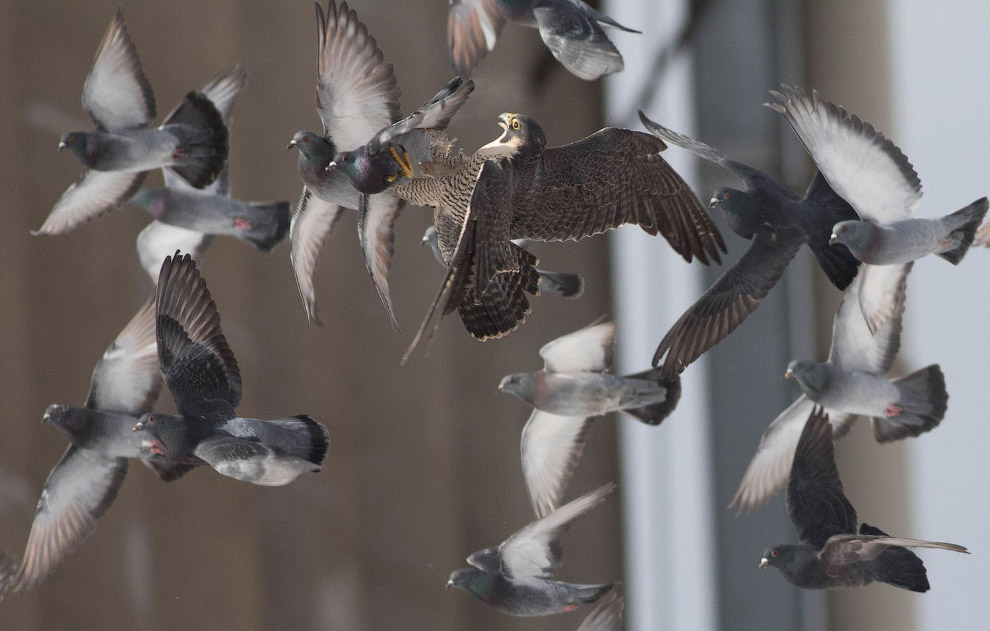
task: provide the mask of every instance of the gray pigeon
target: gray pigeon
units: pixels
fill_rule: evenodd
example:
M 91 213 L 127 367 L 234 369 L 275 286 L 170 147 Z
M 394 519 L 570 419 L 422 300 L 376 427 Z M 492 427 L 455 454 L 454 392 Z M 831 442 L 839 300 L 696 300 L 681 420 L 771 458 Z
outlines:
M 318 51 L 317 105 L 324 132 L 298 131 L 287 146 L 299 150 L 298 168 L 304 187 L 293 216 L 290 229 L 291 259 L 298 288 L 310 323 L 320 325 L 315 294 L 315 272 L 323 242 L 333 229 L 343 208 L 359 210 L 358 231 L 366 265 L 391 321 L 397 326 L 389 292 L 388 277 L 394 242 L 393 226 L 403 202 L 390 191 L 368 197 L 363 209 L 359 192 L 342 171 L 325 169 L 338 152 L 355 149 L 367 143 L 379 131 L 400 119 L 399 91 L 391 64 L 386 64 L 374 38 L 347 3 L 329 0 L 326 13 L 317 3 Z
M 153 216 L 157 221 L 205 235 L 228 235 L 250 242 L 263 251 L 269 251 L 288 234 L 291 210 L 289 202 L 243 202 L 230 198 L 229 163 L 214 182 L 203 190 L 191 187 L 169 170 L 164 170 L 165 187 L 158 189 L 141 188 L 130 200 Z M 239 64 L 219 73 L 200 89 L 200 93 L 212 101 L 228 126 L 234 99 L 247 82 L 247 70 Z M 177 250 L 190 251 L 194 248 L 177 245 L 161 252 L 154 264 L 155 276 L 165 256 Z
M 604 597 L 600 599 L 592 610 L 575 631 L 620 631 L 624 604 L 624 598 L 614 589 Z
M 808 417 L 798 443 L 787 487 L 786 502 L 790 518 L 798 532 L 801 543 L 796 545 L 778 545 L 765 550 L 759 568 L 776 567 L 792 584 L 805 589 L 821 589 L 864 586 L 875 581 L 916 592 L 927 592 L 930 588 L 924 563 L 908 547 L 934 548 L 967 553 L 967 548 L 955 544 L 891 537 L 882 531 L 865 523 L 861 524 L 858 531 L 856 511 L 844 494 L 835 464 L 831 428 L 826 414 L 819 408 L 815 408 Z
M 859 262 L 842 246 L 830 247 L 829 240 L 832 226 L 838 221 L 856 218 L 855 210 L 833 191 L 821 173 L 817 175 L 802 198 L 763 172 L 734 160 L 715 148 L 662 127 L 640 112 L 640 118 L 646 128 L 665 141 L 688 150 L 731 171 L 745 183 L 747 191 L 719 187 L 709 205 L 721 210 L 730 228 L 742 238 L 753 240 L 749 250 L 726 272 L 682 315 L 661 340 L 652 361 L 655 367 L 666 354 L 663 366 L 664 376 L 671 378 L 725 338 L 759 307 L 760 302 L 777 283 L 803 243 L 807 244 L 830 281 L 839 289 L 845 289 L 853 279 Z
M 0 571 L 0 598 L 6 590 L 23 591 L 45 579 L 61 561 L 94 532 L 98 521 L 108 509 L 119 491 L 127 471 L 129 458 L 139 458 L 167 482 L 182 476 L 189 468 L 151 452 L 151 442 L 148 436 L 130 431 L 139 417 L 150 410 L 158 396 L 162 384 L 156 358 L 154 307 L 150 300 L 129 322 L 105 352 L 94 370 L 89 395 L 83 407 L 55 404 L 46 409 L 43 420 L 56 426 L 71 444 L 49 475 L 40 498 L 23 557 L 19 565 L 7 563 Z
M 580 275 L 571 273 L 562 273 L 543 270 L 536 268 L 539 278 L 539 287 L 541 294 L 550 294 L 570 298 L 576 298 L 582 295 L 584 288 L 584 280 Z M 435 227 L 431 225 L 425 230 L 421 243 L 429 245 L 438 262 L 445 265 L 439 246 L 438 239 Z M 533 242 L 525 240 L 513 240 L 514 244 L 528 251 Z
M 464 104 L 474 89 L 474 81 L 454 77 L 446 87 L 420 108 L 405 118 L 381 130 L 366 144 L 351 151 L 338 152 L 331 163 L 326 167 L 328 171 L 336 169 L 348 176 L 356 190 L 365 195 L 380 193 L 395 183 L 411 180 L 415 175 L 416 168 L 425 162 L 431 162 L 437 145 L 451 142 L 440 132 L 446 128 L 450 120 Z
M 95 132 L 71 132 L 63 135 L 58 149 L 70 149 L 88 168 L 81 178 L 63 194 L 40 229 L 32 234 L 62 234 L 110 211 L 132 196 L 140 185 L 147 171 L 166 166 L 195 187 L 202 188 L 215 180 L 225 164 L 228 153 L 228 131 L 217 108 L 202 94 L 191 91 L 158 128 L 148 128 L 156 115 L 155 100 L 125 26 L 122 12 L 119 8 L 100 45 L 91 71 L 83 87 L 82 104 L 97 126 Z
M 543 517 L 557 508 L 582 454 L 587 435 L 594 417 L 621 410 L 650 425 L 657 425 L 674 410 L 681 394 L 679 377 L 670 383 L 662 379 L 657 369 L 634 375 L 620 377 L 608 374 L 614 354 L 616 326 L 613 321 L 586 327 L 547 343 L 539 351 L 545 363 L 544 369 L 538 372 L 513 374 L 503 378 L 497 390 L 512 394 L 535 408 L 521 434 L 521 452 L 522 466 L 533 509 L 537 517 Z
M 466 560 L 472 567 L 460 569 L 451 573 L 447 586 L 462 589 L 483 602 L 510 615 L 523 616 L 543 616 L 577 609 L 581 603 L 593 603 L 611 590 L 614 584 L 580 585 L 553 580 L 550 573 L 561 565 L 562 553 L 559 540 L 574 519 L 601 503 L 617 487 L 613 482 L 586 494 L 557 509 L 546 516 L 529 524 L 505 540 L 496 548 L 489 548 L 473 552 Z
M 913 218 L 922 196 L 920 178 L 901 150 L 871 125 L 821 97 L 816 90 L 810 96 L 801 88 L 782 85 L 780 92 L 770 91 L 776 102 L 765 105 L 783 115 L 801 140 L 832 188 L 856 210 L 860 218 L 835 223 L 830 242 L 843 244 L 862 262 L 877 265 L 906 263 L 934 253 L 955 265 L 961 261 L 974 239 L 974 235 L 990 204 L 985 196 L 962 209 L 938 219 Z
M 459 74 L 466 75 L 494 45 L 505 22 L 510 21 L 538 29 L 541 37 L 554 56 L 571 73 L 584 80 L 594 80 L 604 75 L 620 71 L 624 68 L 623 58 L 602 28 L 604 24 L 634 33 L 641 32 L 622 25 L 580 0 L 450 0 L 448 19 L 448 44 L 453 65 Z
M 803 394 L 773 421 L 764 433 L 731 504 L 743 509 L 751 509 L 766 501 L 785 484 L 804 421 L 816 404 L 823 406 L 830 417 L 836 438 L 842 436 L 859 416 L 870 417 L 876 440 L 882 443 L 919 435 L 936 427 L 944 417 L 948 399 L 943 374 L 937 364 L 896 379 L 883 378 L 893 365 L 899 348 L 907 277 L 913 263 L 899 265 L 879 266 L 863 265 L 853 284 L 849 286 L 834 318 L 831 350 L 825 363 L 800 360 L 790 362 L 785 376 L 796 379 Z M 868 296 L 871 300 L 864 305 L 862 296 Z
M 165 259 L 159 277 L 156 299 L 158 359 L 161 373 L 173 396 L 180 415 L 146 414 L 133 426 L 134 432 L 143 431 L 151 438 L 151 452 L 163 454 L 172 461 L 190 465 L 208 464 L 220 473 L 239 480 L 267 486 L 277 486 L 289 483 L 306 471 L 320 471 L 330 442 L 326 427 L 305 415 L 268 421 L 237 417 L 235 410 L 241 399 L 241 378 L 238 366 L 221 330 L 219 313 L 191 256 L 176 254 Z

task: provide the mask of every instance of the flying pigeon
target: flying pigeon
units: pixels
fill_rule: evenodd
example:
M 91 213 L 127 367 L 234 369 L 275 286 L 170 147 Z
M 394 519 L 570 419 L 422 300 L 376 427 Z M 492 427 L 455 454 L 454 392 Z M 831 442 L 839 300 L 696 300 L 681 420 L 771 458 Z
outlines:
M 816 90 L 810 96 L 801 88 L 782 85 L 780 92 L 770 91 L 776 102 L 764 104 L 784 116 L 804 145 L 833 189 L 855 209 L 859 217 L 835 223 L 830 242 L 844 244 L 856 258 L 865 263 L 880 265 L 907 263 L 932 253 L 954 264 L 960 263 L 973 242 L 975 233 L 990 204 L 986 196 L 958 211 L 937 219 L 917 218 L 913 216 L 920 202 L 922 194 L 920 179 L 902 151 L 871 125 L 821 97 Z
M 582 454 L 587 435 L 594 417 L 621 410 L 650 425 L 657 425 L 674 410 L 681 394 L 679 377 L 672 382 L 663 381 L 657 369 L 624 377 L 608 374 L 614 354 L 616 327 L 615 322 L 605 322 L 584 328 L 551 341 L 539 349 L 546 366 L 541 371 L 508 375 L 502 379 L 497 390 L 514 395 L 534 408 L 521 434 L 522 466 L 533 509 L 537 517 L 544 517 L 557 507 Z
M 542 128 L 527 116 L 504 113 L 497 120 L 504 131 L 500 137 L 477 150 L 452 176 L 418 179 L 391 189 L 412 204 L 433 206 L 440 251 L 449 270 L 409 351 L 415 346 L 437 311 L 443 316 L 457 308 L 468 333 L 480 340 L 501 337 L 516 329 L 530 309 L 525 293 L 537 293 L 536 257 L 511 242 L 512 238 L 545 241 L 575 240 L 605 232 L 626 223 L 634 223 L 653 236 L 659 232 L 688 263 L 695 257 L 707 264 L 710 257 L 720 263 L 719 249 L 725 250 L 721 235 L 689 187 L 660 155 L 667 145 L 649 134 L 618 128 L 605 128 L 588 137 L 566 146 L 548 147 Z
M 375 39 L 346 2 L 329 1 L 326 13 L 317 3 L 318 47 L 317 109 L 323 125 L 323 134 L 301 130 L 294 135 L 288 146 L 299 150 L 298 168 L 304 187 L 293 216 L 290 229 L 291 259 L 299 291 L 310 323 L 319 324 L 315 294 L 315 271 L 323 241 L 332 231 L 343 208 L 358 210 L 358 234 L 367 267 L 391 322 L 398 327 L 387 284 L 394 243 L 393 226 L 403 202 L 392 191 L 362 197 L 342 168 L 326 169 L 339 153 L 357 149 L 368 143 L 381 131 L 400 120 L 399 91 L 391 63 L 387 65 Z M 446 105 L 430 112 L 439 114 L 439 119 L 449 119 L 473 87 L 466 85 L 449 102 L 452 107 L 445 111 Z
M 844 494 L 835 464 L 831 428 L 827 415 L 817 406 L 810 414 L 801 433 L 787 486 L 786 501 L 789 516 L 799 534 L 800 544 L 773 546 L 765 551 L 758 567 L 776 567 L 792 584 L 805 589 L 820 589 L 864 586 L 875 581 L 916 592 L 927 592 L 930 588 L 924 563 L 908 547 L 935 548 L 967 553 L 967 548 L 954 544 L 893 537 L 863 522 L 858 529 L 856 511 Z
M 539 278 L 538 282 L 541 294 L 549 294 L 572 298 L 580 297 L 584 289 L 584 279 L 578 274 L 547 271 L 535 268 Z M 425 231 L 421 243 L 429 245 L 435 257 L 441 264 L 445 264 L 439 248 L 438 238 L 435 227 L 431 225 Z M 513 240 L 514 244 L 526 250 L 531 246 L 532 242 L 525 240 Z
M 94 369 L 89 395 L 83 407 L 55 404 L 48 406 L 42 420 L 51 423 L 72 443 L 49 474 L 39 501 L 23 557 L 19 565 L 8 561 L 0 567 L 0 598 L 6 590 L 23 591 L 44 580 L 60 562 L 94 532 L 98 521 L 109 508 L 123 483 L 130 458 L 139 458 L 166 481 L 178 480 L 189 468 L 152 452 L 150 437 L 130 431 L 139 417 L 150 410 L 158 396 L 162 383 L 156 359 L 154 304 L 149 300 L 129 322 L 105 352 Z
M 166 166 L 195 187 L 202 188 L 215 180 L 225 164 L 228 153 L 228 131 L 217 108 L 202 94 L 191 91 L 159 127 L 148 128 L 156 113 L 155 100 L 148 81 L 143 73 L 136 49 L 126 29 L 122 12 L 119 8 L 100 45 L 91 71 L 83 87 L 82 104 L 97 126 L 95 132 L 71 132 L 62 136 L 58 149 L 70 149 L 89 169 L 64 193 L 36 234 L 62 234 L 110 211 L 132 196 L 141 184 L 147 171 Z
M 451 142 L 440 132 L 446 128 L 450 120 L 464 104 L 474 89 L 474 81 L 454 77 L 447 86 L 419 109 L 405 118 L 381 130 L 366 144 L 351 151 L 338 152 L 331 163 L 325 168 L 329 171 L 335 169 L 345 174 L 360 193 L 367 195 L 383 192 L 393 184 L 413 179 L 417 166 L 432 160 L 436 143 L 445 144 Z
M 624 68 L 623 58 L 602 28 L 604 24 L 634 33 L 641 32 L 622 25 L 591 7 L 581 0 L 451 0 L 448 16 L 448 44 L 453 65 L 459 74 L 466 75 L 493 48 L 505 22 L 510 21 L 538 29 L 541 37 L 554 56 L 571 73 L 582 79 L 592 81 L 604 75 L 620 71 Z
M 857 218 L 852 207 L 832 190 L 821 173 L 817 175 L 802 198 L 763 172 L 732 159 L 715 148 L 662 127 L 640 112 L 640 118 L 647 129 L 663 140 L 688 150 L 727 169 L 744 181 L 747 191 L 719 187 L 709 205 L 721 210 L 730 228 L 741 237 L 752 240 L 750 248 L 734 266 L 728 270 L 686 311 L 661 340 L 653 359 L 653 366 L 658 365 L 664 356 L 663 370 L 665 377 L 672 378 L 708 350 L 723 340 L 751 314 L 778 281 L 802 244 L 807 244 L 831 282 L 840 289 L 846 289 L 855 275 L 859 262 L 842 246 L 829 247 L 831 227 L 838 221 Z
M 163 454 L 172 461 L 190 465 L 208 464 L 223 475 L 260 485 L 277 486 L 289 483 L 306 471 L 320 471 L 330 442 L 326 427 L 305 415 L 269 421 L 238 417 L 235 410 L 241 399 L 241 377 L 237 363 L 221 330 L 219 313 L 191 256 L 177 254 L 166 258 L 160 271 L 156 299 L 158 360 L 162 377 L 173 395 L 179 415 L 144 414 L 132 429 L 149 435 L 152 453 Z
M 243 202 L 230 198 L 229 163 L 214 182 L 203 190 L 194 189 L 167 169 L 163 170 L 166 187 L 158 189 L 141 188 L 129 201 L 143 208 L 158 221 L 202 235 L 228 235 L 250 242 L 263 251 L 269 251 L 288 234 L 291 210 L 289 202 Z M 200 93 L 212 101 L 228 127 L 234 99 L 247 82 L 247 70 L 239 64 L 219 73 L 200 89 Z M 187 244 L 177 244 L 161 251 L 153 267 L 156 276 L 165 256 L 177 250 L 190 251 L 195 248 Z
M 466 559 L 472 567 L 460 569 L 451 573 L 446 586 L 462 589 L 483 602 L 510 615 L 523 616 L 543 616 L 577 609 L 581 603 L 593 603 L 611 590 L 614 584 L 582 585 L 553 580 L 550 573 L 562 564 L 562 551 L 559 540 L 574 519 L 601 503 L 615 488 L 615 483 L 610 483 L 586 494 L 557 509 L 546 516 L 529 524 L 505 540 L 496 548 L 488 548 L 474 552 Z
M 830 417 L 835 437 L 841 437 L 859 416 L 870 417 L 876 440 L 882 443 L 919 435 L 936 427 L 944 417 L 948 399 L 943 374 L 937 364 L 896 379 L 883 378 L 893 365 L 899 348 L 906 289 L 906 278 L 913 263 L 899 265 L 879 266 L 863 265 L 859 274 L 847 290 L 834 318 L 832 344 L 828 359 L 820 363 L 803 360 L 790 361 L 785 376 L 794 378 L 804 393 L 774 420 L 763 434 L 755 455 L 748 467 L 732 503 L 742 509 L 754 508 L 768 499 L 786 483 L 802 425 L 815 404 L 823 406 Z M 870 304 L 862 304 L 862 296 L 871 296 Z

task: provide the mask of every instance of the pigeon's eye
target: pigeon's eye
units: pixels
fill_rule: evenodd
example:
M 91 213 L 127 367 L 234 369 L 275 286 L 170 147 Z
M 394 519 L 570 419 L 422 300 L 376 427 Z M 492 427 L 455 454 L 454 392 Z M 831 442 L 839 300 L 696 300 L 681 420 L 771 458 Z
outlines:
M 778 551 L 776 550 L 772 550 L 771 553 L 771 557 L 777 557 L 778 555 Z
M 348 156 L 343 156 L 342 160 L 344 161 L 342 162 L 348 162 L 350 161 L 350 157 Z
M 310 140 L 308 135 L 306 135 L 302 137 L 302 142 L 309 142 L 309 140 Z
M 724 200 L 728 200 L 730 198 L 730 194 L 727 192 L 723 194 L 723 198 Z
M 844 233 L 848 231 L 848 226 L 843 226 L 840 228 L 840 232 Z

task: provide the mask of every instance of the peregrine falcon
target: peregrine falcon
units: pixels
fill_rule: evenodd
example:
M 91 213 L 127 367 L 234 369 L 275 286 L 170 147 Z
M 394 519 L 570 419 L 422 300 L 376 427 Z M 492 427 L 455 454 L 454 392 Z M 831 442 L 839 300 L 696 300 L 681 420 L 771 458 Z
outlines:
M 434 223 L 448 273 L 409 351 L 415 347 L 437 309 L 444 315 L 457 308 L 468 331 L 479 340 L 501 337 L 514 330 L 530 310 L 526 293 L 537 294 L 537 258 L 510 240 L 565 241 L 603 233 L 625 223 L 634 223 L 653 236 L 660 232 L 688 263 L 695 256 L 707 265 L 709 258 L 720 263 L 719 250 L 725 251 L 724 241 L 702 205 L 680 176 L 659 155 L 667 146 L 653 135 L 619 128 L 605 128 L 584 139 L 565 146 L 547 147 L 543 129 L 527 116 L 503 113 L 498 120 L 504 134 L 467 158 L 452 160 L 447 156 L 434 156 L 435 161 L 457 163 L 450 175 L 420 179 L 393 188 L 409 204 L 434 206 Z

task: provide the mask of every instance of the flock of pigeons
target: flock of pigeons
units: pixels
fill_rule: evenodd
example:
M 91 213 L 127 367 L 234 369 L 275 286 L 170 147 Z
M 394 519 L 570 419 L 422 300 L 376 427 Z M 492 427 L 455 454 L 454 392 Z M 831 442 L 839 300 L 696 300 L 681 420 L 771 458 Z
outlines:
M 869 417 L 879 443 L 919 435 L 940 425 L 949 399 L 941 371 L 936 364 L 900 378 L 887 378 L 899 348 L 907 278 L 914 260 L 933 253 L 957 265 L 972 244 L 990 241 L 990 228 L 976 233 L 989 205 L 986 197 L 939 219 L 913 218 L 921 197 L 920 180 L 901 150 L 871 126 L 813 92 L 782 86 L 768 106 L 786 118 L 820 169 L 804 196 L 713 148 L 640 116 L 649 133 L 609 127 L 569 145 L 549 147 L 540 124 L 523 114 L 500 114 L 501 135 L 467 157 L 443 132 L 475 86 L 457 76 L 421 108 L 402 118 L 395 75 L 366 27 L 346 4 L 329 0 L 326 11 L 317 3 L 318 51 L 317 103 L 323 131 L 299 131 L 292 137 L 304 190 L 291 217 L 289 203 L 249 203 L 229 197 L 227 122 L 247 71 L 235 65 L 190 94 L 155 128 L 156 103 L 120 10 L 111 22 L 83 88 L 82 102 L 97 129 L 65 134 L 58 147 L 75 153 L 88 169 L 57 202 L 37 234 L 63 234 L 130 201 L 155 218 L 136 239 L 141 262 L 157 285 L 156 294 L 123 329 L 96 365 L 84 406 L 50 405 L 44 415 L 71 443 L 45 484 L 21 562 L 0 557 L 0 594 L 32 588 L 92 532 L 120 489 L 131 458 L 138 458 L 167 482 L 204 463 L 226 476 L 260 485 L 283 485 L 323 465 L 330 442 L 327 427 L 305 415 L 266 421 L 237 416 L 242 386 L 239 368 L 220 327 L 220 316 L 195 262 L 215 235 L 235 236 L 268 251 L 288 235 L 296 281 L 308 319 L 319 324 L 314 279 L 320 248 L 344 209 L 355 211 L 364 259 L 388 316 L 395 322 L 388 284 L 395 221 L 404 203 L 433 207 L 433 224 L 424 236 L 447 273 L 408 352 L 455 309 L 468 332 L 481 341 L 513 332 L 531 310 L 527 293 L 579 297 L 585 284 L 578 275 L 540 270 L 528 242 L 576 240 L 631 223 L 666 240 L 687 262 L 719 263 L 726 244 L 701 202 L 660 154 L 672 143 L 726 168 L 743 180 L 746 190 L 718 189 L 710 201 L 734 232 L 753 242 L 747 253 L 712 285 L 661 339 L 651 369 L 624 377 L 611 374 L 617 327 L 600 321 L 544 345 L 540 371 L 507 375 L 498 386 L 534 408 L 521 437 L 522 468 L 536 519 L 496 547 L 473 552 L 447 583 L 513 615 L 547 615 L 598 602 L 580 630 L 618 630 L 623 604 L 612 583 L 581 585 L 551 579 L 563 556 L 559 541 L 573 520 L 598 505 L 616 488 L 611 483 L 561 505 L 593 418 L 619 410 L 653 426 L 672 414 L 680 398 L 680 373 L 754 312 L 803 244 L 807 244 L 830 281 L 846 293 L 835 316 L 831 351 L 826 361 L 795 360 L 786 368 L 804 393 L 767 428 L 732 504 L 753 510 L 782 488 L 801 544 L 768 547 L 759 567 L 774 566 L 799 588 L 826 588 L 882 582 L 921 593 L 929 588 L 924 565 L 909 548 L 925 547 L 967 552 L 962 546 L 890 536 L 858 520 L 838 477 L 831 446 L 859 416 Z M 451 0 L 448 23 L 450 54 L 458 73 L 469 74 L 509 21 L 535 27 L 556 58 L 576 76 L 590 80 L 622 69 L 622 59 L 601 25 L 629 30 L 577 0 Z M 178 416 L 152 412 L 163 382 L 174 396 Z M 146 172 L 162 168 L 164 188 L 141 188 Z

